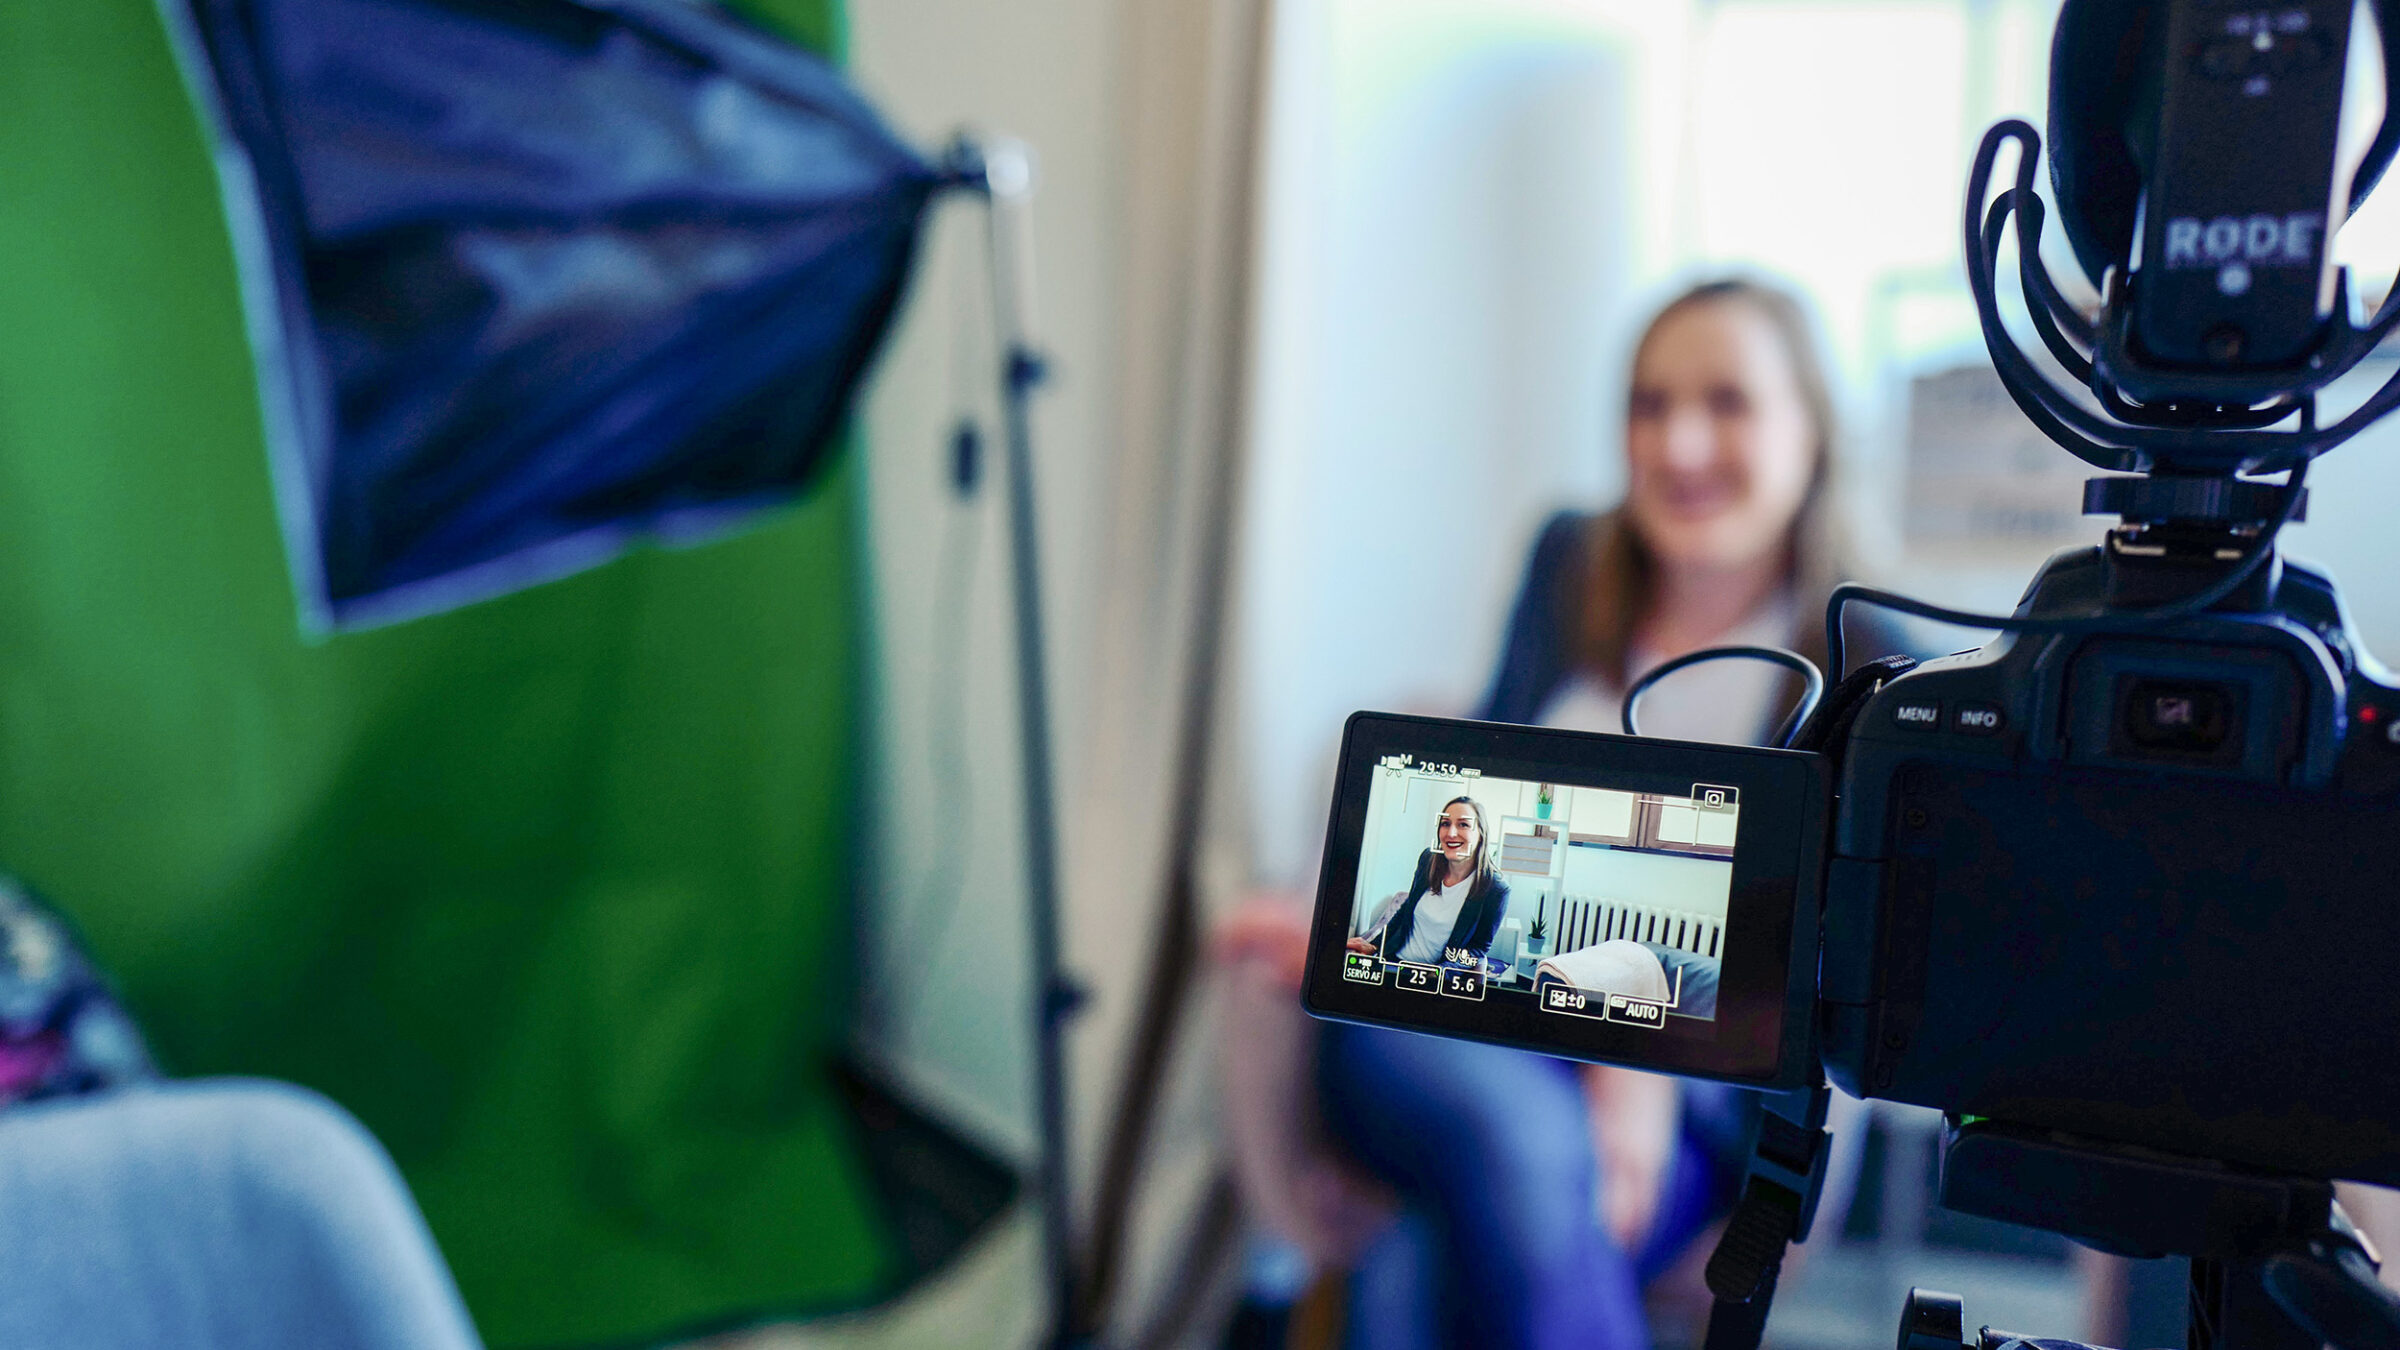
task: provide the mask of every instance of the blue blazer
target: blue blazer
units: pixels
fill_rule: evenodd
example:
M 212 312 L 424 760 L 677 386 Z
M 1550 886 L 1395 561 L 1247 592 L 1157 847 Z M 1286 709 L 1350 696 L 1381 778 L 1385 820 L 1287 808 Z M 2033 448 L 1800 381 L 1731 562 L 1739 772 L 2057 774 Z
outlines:
M 1526 724 L 1534 722 L 1555 693 L 1575 672 L 1570 640 L 1580 611 L 1586 547 L 1593 516 L 1564 510 L 1550 517 L 1537 539 L 1505 631 L 1498 669 L 1475 714 L 1477 720 Z

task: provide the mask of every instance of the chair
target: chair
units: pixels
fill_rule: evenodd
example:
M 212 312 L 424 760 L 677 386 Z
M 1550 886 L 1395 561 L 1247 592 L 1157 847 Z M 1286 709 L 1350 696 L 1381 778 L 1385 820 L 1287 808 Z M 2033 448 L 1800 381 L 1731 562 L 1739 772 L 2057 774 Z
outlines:
M 43 1101 L 0 1114 L 0 1266 L 9 1276 L 0 1296 L 0 1346 L 170 1347 L 185 1350 L 475 1350 L 481 1345 L 420 1215 L 386 1153 L 356 1121 L 320 1096 L 263 1080 L 197 1080 Z

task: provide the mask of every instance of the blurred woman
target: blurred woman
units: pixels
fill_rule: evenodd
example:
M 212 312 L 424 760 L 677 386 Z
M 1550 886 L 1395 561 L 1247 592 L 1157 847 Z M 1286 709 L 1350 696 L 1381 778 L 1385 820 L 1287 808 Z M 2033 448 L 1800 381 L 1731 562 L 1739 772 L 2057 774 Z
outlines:
M 1628 1070 L 1576 1065 L 1533 1054 L 1372 1028 L 1327 1023 L 1317 1043 L 1317 1103 L 1330 1156 L 1291 1167 L 1264 1216 L 1323 1259 L 1356 1260 L 1349 1339 L 1356 1346 L 1639 1347 L 1648 1343 L 1640 1293 L 1733 1201 L 1755 1122 L 1747 1094 Z M 1789 294 L 1759 282 L 1729 279 L 1694 287 L 1669 302 L 1649 323 L 1635 351 L 1624 424 L 1626 499 L 1614 512 L 1555 516 L 1535 543 L 1489 690 L 1475 717 L 1614 733 L 1625 688 L 1644 669 L 1701 647 L 1742 642 L 1791 646 L 1821 660 L 1826 647 L 1816 620 L 1846 561 L 1834 510 L 1834 399 L 1804 312 Z M 1753 744 L 1787 711 L 1787 677 L 1761 663 L 1724 661 L 1682 671 L 1644 695 L 1645 734 Z M 1239 1155 L 1264 1151 L 1268 1164 L 1240 1161 L 1249 1195 L 1274 1182 L 1277 1127 L 1241 1098 L 1270 1072 L 1254 1063 L 1229 1074 L 1229 1119 Z M 1256 916 L 1237 920 L 1229 949 L 1247 958 L 1265 954 Z M 1297 973 L 1289 954 L 1235 971 L 1253 984 Z M 1405 1222 L 1370 1235 L 1378 1194 L 1396 1198 Z
M 1823 661 L 1823 601 L 1848 570 L 1848 540 L 1833 506 L 1835 414 L 1831 390 L 1801 305 L 1782 290 L 1751 281 L 1721 281 L 1693 287 L 1658 312 L 1638 346 L 1625 412 L 1625 502 L 1613 513 L 1556 515 L 1537 541 L 1504 643 L 1500 668 L 1480 712 L 1494 719 L 1614 732 L 1628 680 L 1652 666 L 1700 647 L 1755 641 L 1788 646 Z M 1785 676 L 1760 663 L 1732 661 L 1699 666 L 1663 682 L 1644 700 L 1646 735 L 1753 743 L 1784 710 L 1777 701 Z

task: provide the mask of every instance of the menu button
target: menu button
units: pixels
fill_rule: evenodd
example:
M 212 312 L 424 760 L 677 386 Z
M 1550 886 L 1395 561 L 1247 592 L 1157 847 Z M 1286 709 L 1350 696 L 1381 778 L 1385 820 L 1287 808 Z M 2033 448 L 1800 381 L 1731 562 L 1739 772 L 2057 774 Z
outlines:
M 1892 705 L 1891 718 L 1895 726 L 1905 730 L 1932 730 L 1938 728 L 1942 721 L 1941 705 L 1938 701 L 1924 700 L 1902 700 Z

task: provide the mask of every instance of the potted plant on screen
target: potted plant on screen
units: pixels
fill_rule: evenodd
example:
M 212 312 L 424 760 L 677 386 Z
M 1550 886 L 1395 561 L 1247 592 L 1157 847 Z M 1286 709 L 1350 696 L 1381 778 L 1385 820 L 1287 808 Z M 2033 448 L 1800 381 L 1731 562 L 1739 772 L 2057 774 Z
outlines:
M 1548 941 L 1548 932 L 1545 920 L 1546 894 L 1537 894 L 1537 915 L 1527 930 L 1527 952 L 1538 957 L 1546 953 Z

